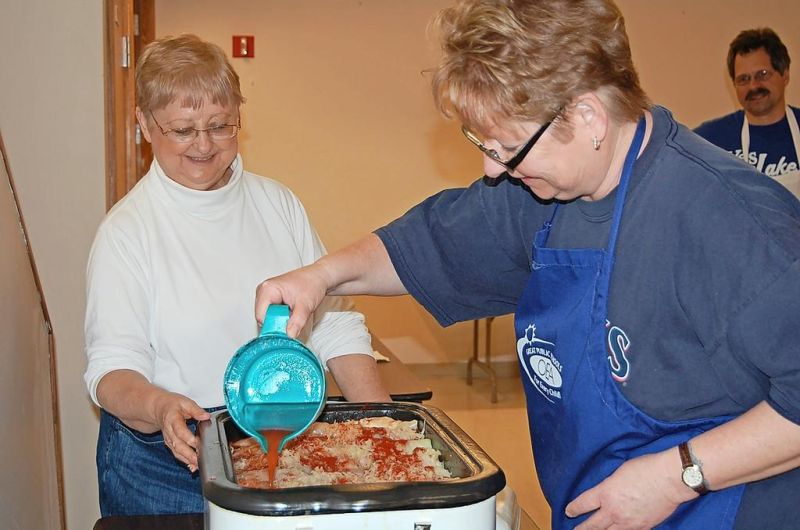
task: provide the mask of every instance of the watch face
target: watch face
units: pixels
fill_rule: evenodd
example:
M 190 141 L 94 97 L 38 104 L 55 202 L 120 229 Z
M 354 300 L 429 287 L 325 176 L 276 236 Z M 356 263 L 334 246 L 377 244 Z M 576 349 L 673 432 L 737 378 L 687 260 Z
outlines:
M 697 488 L 703 484 L 703 476 L 699 466 L 693 465 L 684 469 L 682 476 L 682 479 L 685 484 L 691 488 Z

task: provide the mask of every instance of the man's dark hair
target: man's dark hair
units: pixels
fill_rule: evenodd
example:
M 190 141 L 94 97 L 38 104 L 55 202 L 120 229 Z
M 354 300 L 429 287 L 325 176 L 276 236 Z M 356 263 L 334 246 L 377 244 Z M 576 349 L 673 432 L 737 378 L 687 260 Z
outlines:
M 771 62 L 773 69 L 783 75 L 789 67 L 790 63 L 790 58 L 787 49 L 778 36 L 771 28 L 758 28 L 741 31 L 730 45 L 727 58 L 727 64 L 730 77 L 733 79 L 735 75 L 734 64 L 736 56 L 740 54 L 746 54 L 759 49 L 763 48 L 770 57 Z

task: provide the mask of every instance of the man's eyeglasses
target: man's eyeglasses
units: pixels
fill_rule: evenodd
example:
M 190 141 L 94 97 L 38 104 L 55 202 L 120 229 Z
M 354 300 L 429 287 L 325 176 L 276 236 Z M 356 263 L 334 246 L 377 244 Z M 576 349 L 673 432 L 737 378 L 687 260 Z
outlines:
M 735 77 L 734 80 L 735 85 L 740 86 L 744 86 L 749 84 L 753 80 L 760 82 L 766 81 L 770 79 L 775 71 L 764 69 L 762 69 L 752 73 L 741 74 Z
M 555 118 L 543 124 L 533 135 L 518 152 L 509 159 L 505 159 L 494 149 L 486 147 L 479 137 L 462 125 L 462 132 L 468 140 L 480 149 L 485 154 L 495 162 L 505 167 L 507 170 L 512 171 L 520 164 L 555 119 Z
M 189 128 L 180 128 L 164 130 L 157 121 L 150 110 L 151 117 L 163 135 L 167 137 L 171 140 L 178 143 L 190 143 L 194 141 L 201 132 L 206 132 L 212 140 L 219 141 L 228 140 L 234 138 L 238 133 L 241 127 L 241 117 L 239 117 L 237 124 L 225 124 L 212 126 L 205 129 Z

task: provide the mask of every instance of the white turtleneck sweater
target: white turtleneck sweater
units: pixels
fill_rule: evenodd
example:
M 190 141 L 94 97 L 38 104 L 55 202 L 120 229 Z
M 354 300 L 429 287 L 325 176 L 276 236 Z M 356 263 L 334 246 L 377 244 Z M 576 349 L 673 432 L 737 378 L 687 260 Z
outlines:
M 263 280 L 316 261 L 326 252 L 297 197 L 281 183 L 243 171 L 240 155 L 233 164 L 231 181 L 218 190 L 204 191 L 191 190 L 169 179 L 155 161 L 143 179 L 110 211 L 100 225 L 89 258 L 87 273 L 87 305 L 85 332 L 88 366 L 84 377 L 93 401 L 97 403 L 96 386 L 105 373 L 119 369 L 136 370 L 157 386 L 189 397 L 205 408 L 223 405 L 223 375 L 228 362 L 238 348 L 258 335 L 253 309 L 256 286 Z M 353 311 L 347 298 L 328 297 L 318 309 L 311 329 L 299 337 L 325 363 L 333 357 L 353 353 L 372 354 L 371 340 L 362 315 Z

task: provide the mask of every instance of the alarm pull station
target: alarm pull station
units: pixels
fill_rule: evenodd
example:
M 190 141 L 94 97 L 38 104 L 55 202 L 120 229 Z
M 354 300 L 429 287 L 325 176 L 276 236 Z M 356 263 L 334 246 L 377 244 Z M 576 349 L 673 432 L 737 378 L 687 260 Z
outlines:
M 247 58 L 254 57 L 254 36 L 233 36 L 232 49 L 232 56 L 235 58 Z

